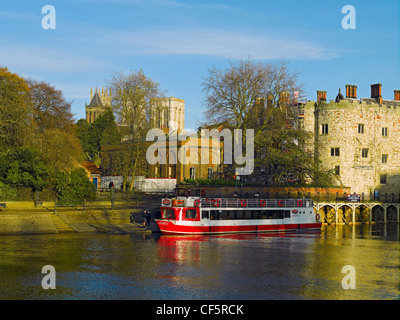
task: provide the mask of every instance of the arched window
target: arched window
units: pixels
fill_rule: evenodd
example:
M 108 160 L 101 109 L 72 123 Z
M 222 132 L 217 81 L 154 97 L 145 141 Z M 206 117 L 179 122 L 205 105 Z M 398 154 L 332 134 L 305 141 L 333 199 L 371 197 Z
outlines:
M 209 180 L 213 179 L 213 168 L 209 167 L 208 170 L 208 178 Z
M 191 167 L 190 170 L 190 178 L 191 180 L 195 180 L 195 167 Z

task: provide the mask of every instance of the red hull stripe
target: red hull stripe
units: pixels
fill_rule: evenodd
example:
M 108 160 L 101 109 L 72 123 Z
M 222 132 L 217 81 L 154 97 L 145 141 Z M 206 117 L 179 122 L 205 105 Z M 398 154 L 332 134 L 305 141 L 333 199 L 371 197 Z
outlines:
M 171 222 L 165 223 L 167 221 L 159 223 L 157 220 L 160 229 L 163 234 L 206 234 L 237 233 L 250 233 L 259 232 L 280 231 L 284 231 L 302 229 L 320 229 L 322 224 L 322 223 L 294 224 L 266 225 L 257 225 L 227 226 L 197 226 L 177 225 Z

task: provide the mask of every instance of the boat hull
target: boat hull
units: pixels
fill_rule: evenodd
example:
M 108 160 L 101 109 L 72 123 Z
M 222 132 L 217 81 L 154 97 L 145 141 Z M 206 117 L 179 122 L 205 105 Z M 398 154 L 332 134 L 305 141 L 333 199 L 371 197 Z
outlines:
M 201 225 L 196 223 L 188 224 L 183 224 L 175 221 L 167 220 L 156 220 L 162 234 L 178 235 L 181 234 L 221 234 L 244 233 L 254 233 L 277 232 L 282 232 L 298 230 L 320 230 L 322 223 L 317 222 L 315 223 L 291 223 L 283 224 L 285 223 L 273 224 L 239 224 L 235 225 L 231 224 L 225 225 Z

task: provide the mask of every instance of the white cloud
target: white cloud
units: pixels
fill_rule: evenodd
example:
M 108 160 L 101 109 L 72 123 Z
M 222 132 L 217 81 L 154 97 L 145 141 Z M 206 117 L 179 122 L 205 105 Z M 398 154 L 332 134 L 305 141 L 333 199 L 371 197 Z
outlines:
M 124 55 L 158 54 L 158 55 L 169 54 L 182 54 L 207 55 L 227 58 L 232 59 L 244 59 L 250 55 L 253 59 L 275 59 L 279 58 L 292 59 L 299 59 L 324 60 L 336 57 L 338 53 L 335 53 L 331 50 L 315 43 L 305 40 L 283 38 L 278 35 L 263 35 L 239 33 L 229 31 L 209 30 L 182 30 L 178 31 L 150 31 L 139 33 L 127 33 L 116 31 L 110 32 L 102 35 L 102 40 L 111 44 L 114 48 L 118 48 L 118 53 Z
M 21 70 L 25 73 L 38 70 L 42 71 L 59 72 L 81 72 L 90 71 L 108 65 L 106 61 L 90 57 L 80 56 L 76 54 L 67 53 L 66 49 L 52 49 L 44 47 L 30 46 L 19 46 L 0 46 L 0 58 L 1 64 L 12 70 Z

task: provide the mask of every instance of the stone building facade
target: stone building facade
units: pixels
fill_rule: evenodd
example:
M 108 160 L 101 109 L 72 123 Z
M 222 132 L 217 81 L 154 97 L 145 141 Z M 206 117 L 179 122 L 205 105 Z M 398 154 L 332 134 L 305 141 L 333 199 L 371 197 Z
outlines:
M 165 97 L 161 108 L 151 109 L 151 115 L 153 128 L 158 128 L 163 129 L 169 132 L 180 131 L 184 131 L 185 104 L 185 100 L 172 97 Z M 88 123 L 93 123 L 100 114 L 107 110 L 107 107 L 111 107 L 111 90 L 103 89 L 95 89 L 94 95 L 91 87 L 90 98 L 90 103 L 85 105 L 86 119 Z
M 183 131 L 184 129 L 185 105 L 185 101 L 174 97 L 169 97 L 164 99 L 161 110 L 153 110 L 152 114 L 153 128 L 168 129 L 169 132 L 179 131 Z
M 337 185 L 351 188 L 351 193 L 370 195 L 399 194 L 400 190 L 400 90 L 395 90 L 394 100 L 384 100 L 381 94 L 382 84 L 371 85 L 371 98 L 357 98 L 357 86 L 351 85 L 346 85 L 346 96 L 342 95 L 340 91 L 335 100 L 326 101 L 326 91 L 317 91 L 317 101 L 309 101 L 302 107 L 303 111 L 300 120 L 301 124 L 306 131 L 311 132 L 313 137 L 312 142 L 308 147 L 314 151 L 314 155 L 325 169 L 334 170 Z

